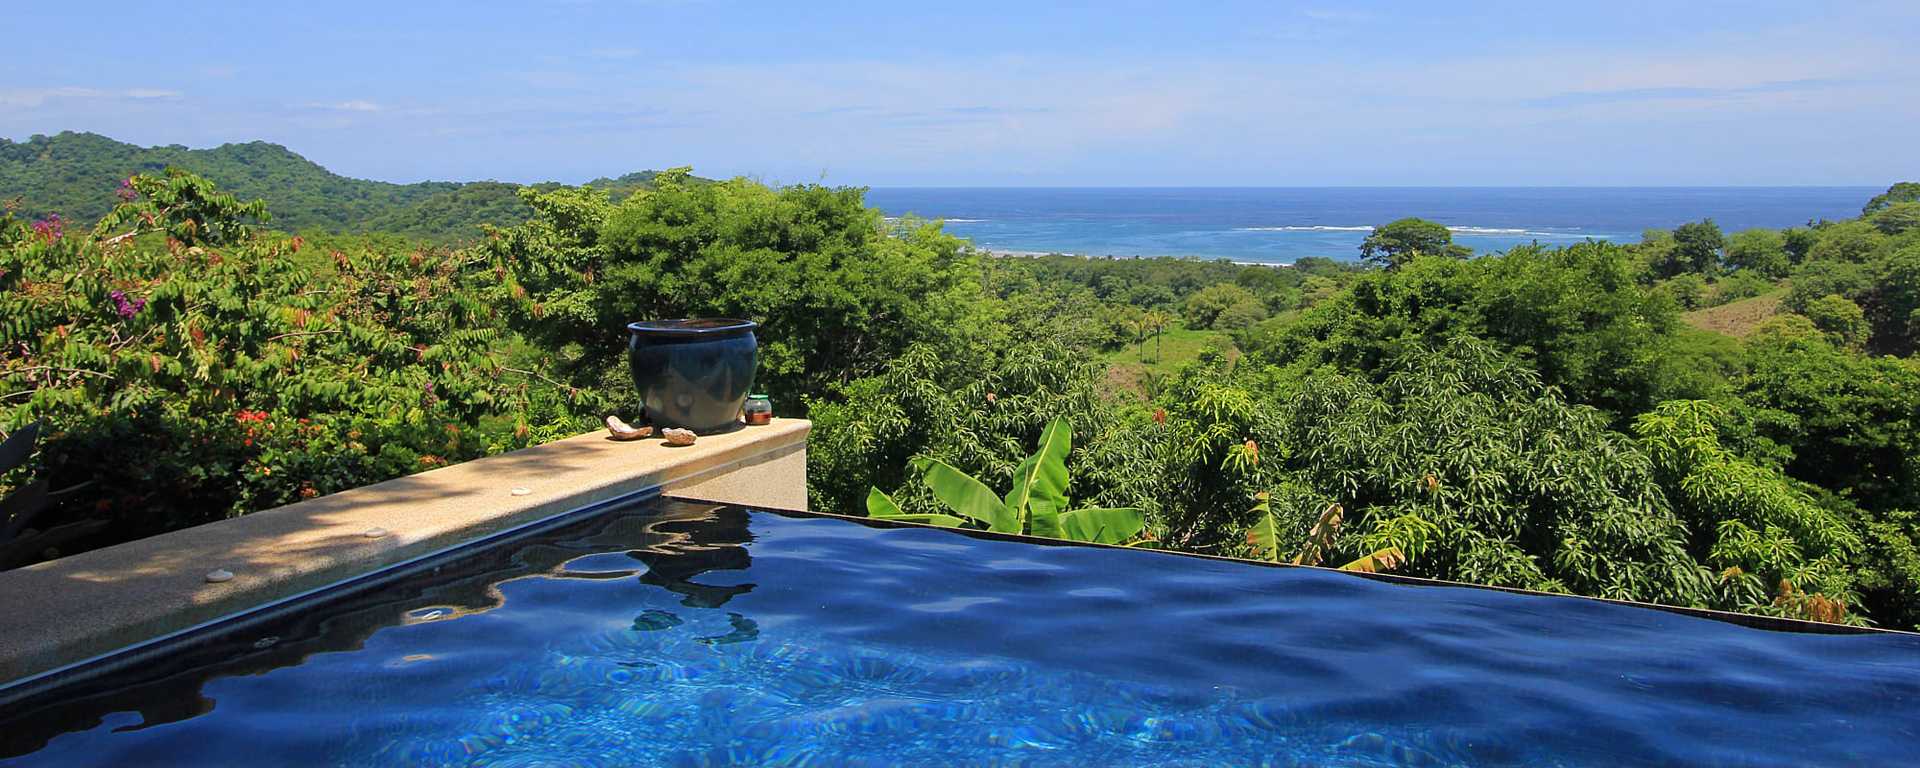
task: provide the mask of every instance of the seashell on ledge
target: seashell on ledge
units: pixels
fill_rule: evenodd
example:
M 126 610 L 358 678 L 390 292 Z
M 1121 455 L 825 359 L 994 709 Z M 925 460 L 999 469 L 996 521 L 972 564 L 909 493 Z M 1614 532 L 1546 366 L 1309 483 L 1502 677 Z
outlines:
M 650 426 L 633 427 L 614 415 L 608 415 L 605 420 L 611 439 L 618 441 L 627 441 L 640 439 L 650 436 L 654 429 Z
M 669 428 L 662 430 L 662 436 L 668 445 L 677 446 L 689 446 L 694 444 L 697 439 L 695 433 L 689 430 L 676 428 Z

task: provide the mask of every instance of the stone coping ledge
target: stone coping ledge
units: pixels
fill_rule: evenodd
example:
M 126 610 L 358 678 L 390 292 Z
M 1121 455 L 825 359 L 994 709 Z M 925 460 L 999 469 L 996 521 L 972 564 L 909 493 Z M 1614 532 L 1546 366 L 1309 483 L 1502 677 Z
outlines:
M 594 504 L 654 490 L 685 488 L 691 496 L 719 502 L 803 508 L 805 500 L 804 448 L 809 421 L 777 418 L 772 424 L 703 437 L 692 447 L 669 447 L 657 438 L 618 443 L 597 432 L 446 467 L 330 495 L 0 573 L 0 689 L 77 663 L 507 530 Z M 217 568 L 232 572 L 232 580 L 209 584 L 207 574 Z

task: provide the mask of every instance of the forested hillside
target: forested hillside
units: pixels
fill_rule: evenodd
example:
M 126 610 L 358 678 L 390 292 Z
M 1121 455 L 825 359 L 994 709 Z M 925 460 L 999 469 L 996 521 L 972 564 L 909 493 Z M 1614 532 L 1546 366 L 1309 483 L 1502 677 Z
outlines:
M 196 150 L 180 146 L 140 147 L 90 133 L 65 132 L 52 136 L 35 136 L 20 144 L 0 138 L 0 200 L 19 200 L 21 214 L 36 217 L 55 215 L 90 226 L 119 202 L 121 182 L 133 174 L 155 174 L 171 166 L 190 171 L 211 181 L 240 198 L 266 200 L 272 214 L 272 227 L 286 231 L 319 230 L 338 233 L 385 233 L 443 243 L 476 240 L 482 224 L 505 226 L 525 220 L 532 212 L 517 194 L 519 185 L 488 181 L 397 184 L 339 176 L 280 145 L 257 141 Z M 654 173 L 648 171 L 592 182 L 620 197 L 646 186 Z
M 1836 622 L 1920 628 L 1920 184 L 1894 186 L 1851 220 L 1726 234 L 1708 220 L 1647 234 L 1641 244 L 1587 243 L 1476 255 L 1452 244 L 1445 229 L 1413 218 L 1379 226 L 1363 250 L 1367 265 L 1306 260 L 1289 269 L 1173 259 L 989 258 L 930 222 L 887 220 L 854 188 L 699 181 L 673 170 L 638 195 L 564 186 L 516 190 L 528 218 L 457 251 L 376 236 L 311 240 L 258 227 L 267 205 L 243 202 L 186 172 L 134 177 L 98 228 L 9 211 L 0 224 L 0 429 L 44 428 L 35 463 L 0 478 L 0 490 L 68 489 L 0 544 L 0 558 L 19 563 L 285 503 L 587 429 L 609 411 L 638 419 L 621 355 L 624 323 L 641 318 L 738 315 L 762 322 L 760 383 L 782 414 L 814 419 L 808 454 L 813 509 L 1122 540 L 1132 545 L 1353 567 L 1464 581 Z M 958 477 L 999 494 L 1040 467 L 1052 478 L 1048 503 L 955 507 Z M 1064 525 L 1068 499 L 1091 516 L 1132 519 L 1123 536 Z

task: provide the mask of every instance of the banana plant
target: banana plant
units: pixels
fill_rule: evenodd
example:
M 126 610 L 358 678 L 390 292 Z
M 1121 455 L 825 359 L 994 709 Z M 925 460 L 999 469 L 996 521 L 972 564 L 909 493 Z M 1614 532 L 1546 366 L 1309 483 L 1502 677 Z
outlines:
M 1290 561 L 1294 565 L 1321 565 L 1326 554 L 1334 549 L 1334 541 L 1343 519 L 1343 507 L 1333 502 L 1315 520 L 1301 549 Z M 1269 493 L 1261 492 L 1256 497 L 1258 504 L 1251 510 L 1258 516 L 1253 527 L 1247 532 L 1247 542 L 1266 559 L 1276 563 L 1282 561 L 1279 539 L 1280 526 L 1273 512 Z M 1389 546 L 1339 566 L 1339 570 L 1373 573 L 1390 570 L 1406 562 L 1407 558 L 1398 546 Z
M 1144 514 L 1136 508 L 1072 507 L 1066 492 L 1070 480 L 1065 461 L 1071 447 L 1071 429 L 1065 419 L 1054 419 L 1044 430 L 1037 451 L 1018 464 L 1011 489 L 1000 496 L 979 480 L 937 459 L 916 456 L 911 465 L 934 495 L 946 507 L 956 514 L 905 514 L 887 493 L 871 488 L 867 500 L 868 517 L 953 527 L 976 524 L 990 531 L 1118 545 L 1137 538 L 1145 526 Z

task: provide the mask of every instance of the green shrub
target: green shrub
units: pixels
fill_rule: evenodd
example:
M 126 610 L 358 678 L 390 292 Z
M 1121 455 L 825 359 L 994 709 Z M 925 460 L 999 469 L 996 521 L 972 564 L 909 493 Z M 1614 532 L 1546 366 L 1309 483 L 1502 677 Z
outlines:
M 302 239 L 259 233 L 252 223 L 264 217 L 259 204 L 242 204 L 195 177 L 173 171 L 164 177 L 133 177 L 120 205 L 91 236 L 3 217 L 0 223 L 0 343 L 11 351 L 0 363 L 0 423 L 9 430 L 36 419 L 45 425 L 40 462 L 54 488 L 83 484 L 46 523 L 102 518 L 112 525 L 85 545 L 107 544 L 329 493 L 533 442 L 551 425 L 571 426 L 574 393 L 551 386 L 504 354 L 515 345 L 490 306 L 462 273 L 463 257 L 442 251 L 332 253 L 326 274 L 311 269 Z

